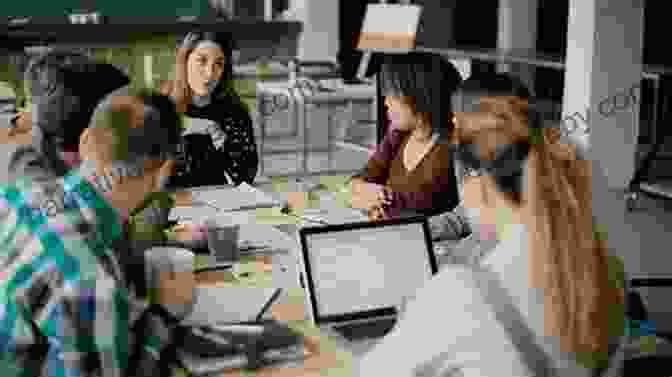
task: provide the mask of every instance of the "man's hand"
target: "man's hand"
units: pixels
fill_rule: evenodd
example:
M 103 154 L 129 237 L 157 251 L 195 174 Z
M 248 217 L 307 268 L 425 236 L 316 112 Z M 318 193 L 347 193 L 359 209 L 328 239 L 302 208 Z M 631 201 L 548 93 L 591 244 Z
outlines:
M 15 126 L 9 129 L 9 135 L 12 136 L 23 133 L 30 132 L 32 129 L 32 116 L 30 112 L 24 112 L 19 112 L 18 114 L 12 121 Z

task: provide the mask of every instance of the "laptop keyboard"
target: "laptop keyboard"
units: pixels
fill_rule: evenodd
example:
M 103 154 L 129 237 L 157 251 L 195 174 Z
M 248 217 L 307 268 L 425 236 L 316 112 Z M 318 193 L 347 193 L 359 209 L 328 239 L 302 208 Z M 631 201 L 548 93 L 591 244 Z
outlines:
M 392 330 L 392 329 L 396 323 L 396 319 L 393 318 L 389 319 L 385 319 L 368 322 L 356 323 L 347 324 L 333 327 L 333 329 L 349 341 L 378 338 L 382 337 Z

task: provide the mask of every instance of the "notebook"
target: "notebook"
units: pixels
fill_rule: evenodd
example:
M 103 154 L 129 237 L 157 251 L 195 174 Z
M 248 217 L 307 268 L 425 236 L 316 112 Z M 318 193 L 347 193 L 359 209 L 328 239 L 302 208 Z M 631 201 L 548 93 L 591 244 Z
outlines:
M 206 203 L 217 208 L 220 211 L 232 211 L 259 208 L 265 208 L 282 205 L 279 201 L 260 190 L 246 183 L 243 183 L 235 187 L 227 186 L 221 187 L 205 188 L 193 191 L 193 198 L 195 202 Z

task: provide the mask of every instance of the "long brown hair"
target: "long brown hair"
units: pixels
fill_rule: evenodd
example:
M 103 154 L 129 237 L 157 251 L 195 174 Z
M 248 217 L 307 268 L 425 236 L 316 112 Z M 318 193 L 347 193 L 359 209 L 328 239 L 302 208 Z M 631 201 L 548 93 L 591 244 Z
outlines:
M 194 30 L 186 35 L 183 41 L 177 49 L 174 70 L 174 76 L 172 80 L 162 82 L 159 87 L 162 94 L 172 97 L 177 106 L 178 112 L 183 113 L 187 111 L 187 107 L 191 104 L 192 98 L 192 92 L 189 86 L 187 78 L 188 73 L 187 66 L 188 57 L 200 41 L 206 40 L 215 42 L 221 47 L 224 54 L 224 70 L 222 76 L 213 93 L 213 97 L 229 97 L 235 102 L 240 102 L 240 99 L 234 88 L 233 81 L 233 54 L 234 42 L 231 36 L 227 33 L 198 30 Z
M 578 159 L 572 148 L 557 141 L 558 129 L 542 128 L 534 119 L 535 113 L 526 99 L 513 96 L 480 96 L 472 98 L 472 105 L 457 114 L 456 141 L 461 144 L 477 144 L 481 160 L 492 160 L 503 145 L 527 143 L 527 156 L 520 163 L 522 173 L 519 177 L 520 196 L 516 198 L 507 190 L 498 189 L 529 216 L 530 254 L 529 270 L 531 287 L 541 288 L 544 293 L 545 327 L 546 335 L 557 336 L 564 351 L 583 356 L 590 354 L 601 359 L 607 354 L 611 337 L 619 334 L 610 334 L 609 311 L 623 304 L 623 291 L 610 281 L 608 269 L 609 265 L 606 241 L 596 236 L 592 210 L 591 161 Z

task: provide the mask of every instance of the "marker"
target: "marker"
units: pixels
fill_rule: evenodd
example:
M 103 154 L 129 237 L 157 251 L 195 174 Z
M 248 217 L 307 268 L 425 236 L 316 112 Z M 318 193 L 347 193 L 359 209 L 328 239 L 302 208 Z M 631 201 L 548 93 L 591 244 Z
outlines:
M 282 288 L 278 288 L 273 294 L 264 306 L 256 317 L 256 321 L 261 321 L 263 316 L 268 310 L 271 306 L 279 297 L 282 291 Z

